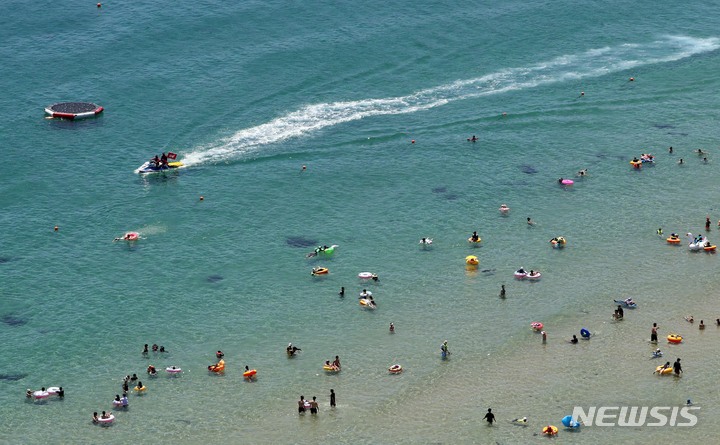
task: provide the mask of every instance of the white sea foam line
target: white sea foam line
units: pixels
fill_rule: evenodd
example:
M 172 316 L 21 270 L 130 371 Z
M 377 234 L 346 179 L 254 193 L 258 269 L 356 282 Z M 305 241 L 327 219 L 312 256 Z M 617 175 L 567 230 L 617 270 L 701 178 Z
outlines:
M 210 145 L 198 147 L 183 158 L 185 165 L 195 165 L 206 162 L 216 162 L 239 157 L 257 150 L 266 145 L 305 135 L 324 128 L 373 116 L 404 114 L 425 110 L 444 105 L 450 102 L 566 81 L 600 76 L 641 66 L 674 61 L 720 48 L 720 38 L 703 39 L 683 36 L 668 36 L 648 44 L 630 44 L 592 49 L 580 54 L 560 56 L 552 60 L 521 68 L 510 68 L 476 78 L 456 81 L 448 84 L 419 91 L 406 96 L 309 105 L 261 125 L 241 130 L 230 136 Z

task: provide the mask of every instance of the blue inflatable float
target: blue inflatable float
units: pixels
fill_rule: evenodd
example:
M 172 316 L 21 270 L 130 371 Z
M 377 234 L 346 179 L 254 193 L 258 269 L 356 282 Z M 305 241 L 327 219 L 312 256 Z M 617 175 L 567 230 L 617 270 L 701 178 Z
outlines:
M 564 426 L 568 428 L 579 428 L 582 424 L 574 420 L 573 419 L 571 415 L 566 415 L 568 416 L 563 417 L 561 421 Z
M 581 336 L 584 338 L 590 338 L 591 334 L 589 330 L 585 328 L 582 328 L 580 331 Z

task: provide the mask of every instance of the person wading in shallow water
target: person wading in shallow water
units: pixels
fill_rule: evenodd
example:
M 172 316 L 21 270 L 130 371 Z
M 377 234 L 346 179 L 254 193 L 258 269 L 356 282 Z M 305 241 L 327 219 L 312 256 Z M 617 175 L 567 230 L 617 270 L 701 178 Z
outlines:
M 488 420 L 487 421 L 490 426 L 495 421 L 495 417 L 493 413 L 492 412 L 491 408 L 488 408 L 488 411 L 483 418 L 484 420 Z

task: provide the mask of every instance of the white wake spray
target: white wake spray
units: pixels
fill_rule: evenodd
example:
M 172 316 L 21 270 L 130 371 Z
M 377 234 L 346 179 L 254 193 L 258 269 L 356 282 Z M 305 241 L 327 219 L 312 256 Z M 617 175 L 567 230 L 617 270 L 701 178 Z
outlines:
M 241 130 L 231 136 L 206 146 L 198 147 L 185 155 L 183 161 L 186 166 L 234 159 L 256 152 L 266 145 L 305 135 L 324 128 L 373 116 L 407 114 L 440 106 L 450 102 L 566 81 L 601 76 L 646 65 L 671 62 L 720 48 L 720 38 L 704 39 L 680 36 L 669 36 L 647 44 L 627 44 L 590 50 L 580 54 L 561 56 L 549 61 L 525 67 L 507 69 L 475 78 L 457 81 L 436 87 L 422 90 L 406 96 L 309 105 L 261 125 Z

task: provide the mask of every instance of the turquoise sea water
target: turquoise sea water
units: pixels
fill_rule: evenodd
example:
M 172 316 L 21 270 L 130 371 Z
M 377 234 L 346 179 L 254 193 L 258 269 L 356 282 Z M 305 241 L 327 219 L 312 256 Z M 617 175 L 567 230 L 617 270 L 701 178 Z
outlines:
M 635 443 L 712 440 L 719 429 L 716 380 L 717 256 L 668 245 L 654 231 L 700 233 L 706 216 L 718 221 L 719 17 L 712 4 L 642 5 L 612 1 L 580 6 L 570 2 L 505 2 L 501 5 L 438 3 L 291 4 L 279 2 L 196 2 L 188 5 L 156 0 L 150 4 L 5 4 L 0 59 L 3 164 L 0 194 L 0 443 L 311 443 L 542 443 L 541 426 L 559 423 L 576 406 L 676 406 L 691 398 L 701 409 L 696 427 L 587 427 L 576 433 L 560 430 L 561 443 Z M 670 361 L 681 356 L 686 373 L 681 379 L 654 376 L 648 341 L 651 323 L 686 336 L 684 345 L 660 345 Z M 150 389 L 105 429 L 89 423 L 91 412 L 108 410 L 125 374 L 138 373 Z M 42 119 L 43 107 L 64 100 L 93 100 L 107 109 L 98 119 L 74 122 Z M 161 151 L 176 151 L 188 168 L 142 178 L 133 172 L 144 160 Z M 65 401 L 27 402 L 25 388 L 63 385 Z M 633 296 L 641 305 L 621 322 L 612 321 L 613 299 Z M 295 403 L 301 394 L 321 400 L 321 414 L 298 416 Z M 183 367 L 181 377 L 143 378 L 146 365 Z M 657 155 L 657 165 L 633 172 L 627 161 L 645 151 Z M 535 283 L 514 281 L 512 274 L 519 266 L 541 270 L 543 279 Z M 305 259 L 316 244 L 340 245 L 332 259 Z M 228 368 L 224 376 L 207 375 L 217 349 L 223 349 Z M 380 308 L 365 312 L 356 301 L 364 286 L 372 290 Z M 320 365 L 339 354 L 344 371 L 325 376 Z M 567 189 L 557 186 L 558 177 L 571 177 L 583 167 L 590 173 Z M 574 347 L 565 342 L 585 326 L 596 336 Z M 111 241 L 131 229 L 144 237 L 135 244 Z M 140 355 L 144 343 L 164 345 L 170 353 Z M 528 328 L 531 321 L 545 322 L 548 344 Z M 547 240 L 560 234 L 569 240 L 565 250 L 552 250 Z M 259 370 L 257 382 L 244 382 L 241 373 L 246 365 Z M 704 331 L 682 320 L 690 312 L 710 326 Z M 473 253 L 481 259 L 479 270 L 466 270 L 464 258 Z M 499 423 L 489 429 L 481 419 L 491 406 Z M 313 266 L 328 266 L 330 274 L 319 279 L 309 276 Z M 464 241 L 475 229 L 484 240 L 478 249 Z M 289 341 L 303 349 L 293 360 L 283 352 Z M 360 283 L 361 271 L 377 272 L 378 283 Z M 439 346 L 449 340 L 451 360 L 440 361 Z M 511 426 L 510 418 L 529 416 L 529 428 Z M 328 408 L 330 387 L 337 393 L 338 408 Z M 434 237 L 432 248 L 420 249 L 419 238 Z M 389 376 L 388 366 L 401 363 L 404 373 Z M 512 207 L 508 217 L 496 211 L 502 202 Z M 707 164 L 692 150 L 708 150 Z M 497 298 L 504 283 L 508 298 Z

